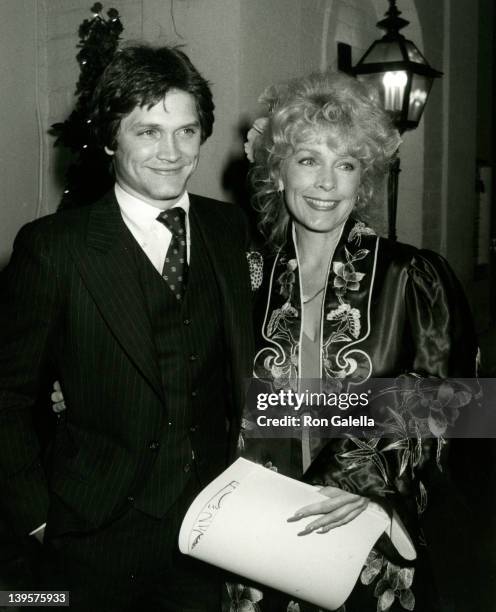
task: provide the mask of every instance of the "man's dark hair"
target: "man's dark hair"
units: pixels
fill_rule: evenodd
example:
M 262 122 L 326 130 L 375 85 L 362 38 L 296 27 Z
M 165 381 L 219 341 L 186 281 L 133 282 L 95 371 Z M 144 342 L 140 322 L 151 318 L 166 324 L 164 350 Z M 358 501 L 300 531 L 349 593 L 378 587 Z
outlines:
M 214 105 L 209 84 L 196 69 L 186 55 L 180 49 L 166 46 L 158 48 L 145 45 L 128 46 L 118 52 L 103 73 L 95 90 L 93 101 L 92 121 L 96 136 L 101 145 L 115 150 L 117 146 L 116 139 L 121 120 L 137 106 L 150 108 L 164 98 L 168 91 L 175 89 L 189 93 L 194 97 L 200 123 L 202 144 L 211 134 L 214 120 Z

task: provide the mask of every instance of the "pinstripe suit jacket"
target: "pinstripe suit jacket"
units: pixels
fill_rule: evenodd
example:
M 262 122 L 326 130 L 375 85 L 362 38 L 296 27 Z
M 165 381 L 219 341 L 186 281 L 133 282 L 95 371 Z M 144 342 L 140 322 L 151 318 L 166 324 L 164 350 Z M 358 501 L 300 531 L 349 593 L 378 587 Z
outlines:
M 94 205 L 45 217 L 25 226 L 16 238 L 12 259 L 4 272 L 0 310 L 0 459 L 1 503 L 20 532 L 26 533 L 46 520 L 52 491 L 70 510 L 77 523 L 66 528 L 93 528 L 108 520 L 126 497 L 149 460 L 147 442 L 156 436 L 166 415 L 164 392 L 154 351 L 151 327 L 129 247 L 129 237 L 113 193 Z M 247 242 L 244 220 L 236 207 L 191 195 L 191 213 L 198 222 L 214 266 L 222 298 L 227 354 L 232 369 L 229 373 L 233 420 L 231 428 L 232 439 L 236 439 L 242 405 L 243 377 L 250 373 L 252 353 L 251 295 L 244 246 Z M 40 446 L 32 421 L 32 407 L 46 368 L 51 368 L 62 382 L 69 409 L 66 417 L 72 443 L 56 445 L 52 464 L 48 469 L 40 460 Z

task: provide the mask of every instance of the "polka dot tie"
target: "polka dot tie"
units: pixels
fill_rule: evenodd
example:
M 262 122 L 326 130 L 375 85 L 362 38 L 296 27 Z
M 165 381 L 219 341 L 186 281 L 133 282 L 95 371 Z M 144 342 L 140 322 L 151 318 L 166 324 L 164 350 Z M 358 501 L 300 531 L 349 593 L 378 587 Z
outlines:
M 188 266 L 187 261 L 186 231 L 185 220 L 186 213 L 183 208 L 177 207 L 160 213 L 157 220 L 165 225 L 172 232 L 172 238 L 166 256 L 162 272 L 162 276 L 167 283 L 174 295 L 179 300 L 183 297 L 186 284 L 187 270 Z

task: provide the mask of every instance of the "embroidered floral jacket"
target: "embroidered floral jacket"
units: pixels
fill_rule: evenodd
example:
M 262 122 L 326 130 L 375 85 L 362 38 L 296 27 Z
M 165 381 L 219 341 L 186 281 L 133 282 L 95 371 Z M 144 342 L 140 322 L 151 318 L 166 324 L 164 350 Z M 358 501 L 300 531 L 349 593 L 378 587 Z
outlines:
M 413 382 L 428 377 L 470 377 L 475 375 L 476 343 L 469 309 L 460 286 L 445 260 L 437 254 L 378 237 L 363 223 L 349 218 L 346 224 L 329 268 L 322 312 L 320 355 L 321 378 L 332 386 L 339 379 L 356 382 L 377 378 L 395 378 L 402 375 Z M 445 428 L 457 416 L 459 407 L 470 399 L 463 393 L 448 386 L 440 388 L 430 402 L 409 402 L 408 412 L 402 419 L 415 419 L 418 436 L 402 435 L 401 417 L 398 423 L 398 436 L 394 439 L 337 438 L 328 440 L 306 473 L 304 479 L 315 484 L 330 484 L 369 497 L 389 509 L 395 508 L 410 531 L 415 531 L 417 514 L 425 509 L 427 492 L 419 474 L 427 458 L 436 458 L 439 468 Z M 271 381 L 275 388 L 297 388 L 301 365 L 302 303 L 297 249 L 290 231 L 287 243 L 274 255 L 263 259 L 263 279 L 255 278 L 257 287 L 255 317 L 257 350 L 254 362 L 254 377 Z M 283 454 L 281 441 L 259 441 L 258 445 L 247 439 L 246 455 L 278 467 Z M 287 475 L 302 477 L 294 472 Z

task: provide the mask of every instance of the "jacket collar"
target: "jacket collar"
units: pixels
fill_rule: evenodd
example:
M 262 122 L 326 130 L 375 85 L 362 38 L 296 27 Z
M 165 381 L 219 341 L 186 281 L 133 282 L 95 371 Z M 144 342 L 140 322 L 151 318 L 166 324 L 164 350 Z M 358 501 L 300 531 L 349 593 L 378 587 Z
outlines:
M 133 240 L 123 221 L 113 190 L 90 208 L 86 238 L 86 247 L 75 254 L 75 260 L 86 285 L 112 332 L 124 350 L 161 399 L 164 395 L 150 322 L 136 268 Z M 222 208 L 201 197 L 190 194 L 190 218 L 201 233 L 213 265 L 223 302 L 226 339 L 227 346 L 231 354 L 235 378 L 247 374 L 252 357 L 250 296 L 247 265 L 243 245 L 234 244 L 232 240 L 222 240 L 225 235 L 229 236 L 231 230 L 222 212 Z M 238 409 L 241 402 L 241 381 L 236 381 L 233 386 L 239 387 L 239 394 L 236 390 Z M 239 348 L 241 333 L 249 348 Z
M 149 317 L 143 296 L 136 268 L 132 236 L 123 222 L 113 191 L 90 208 L 86 238 L 86 247 L 74 254 L 75 263 L 102 316 L 125 352 L 162 400 L 164 396 Z

